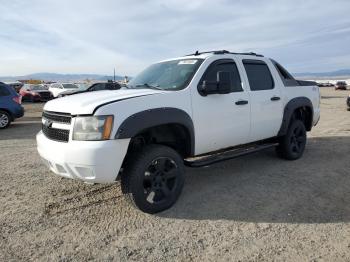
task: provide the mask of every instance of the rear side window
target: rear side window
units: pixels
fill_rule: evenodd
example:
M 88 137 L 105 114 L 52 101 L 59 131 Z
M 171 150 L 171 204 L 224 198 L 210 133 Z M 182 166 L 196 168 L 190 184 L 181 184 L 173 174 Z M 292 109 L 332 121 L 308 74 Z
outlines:
M 276 69 L 280 76 L 285 86 L 298 86 L 299 84 L 293 77 L 285 68 L 275 61 L 271 59 L 272 62 L 276 68 Z
M 269 69 L 266 63 L 260 60 L 243 60 L 243 62 L 247 75 L 248 78 L 251 91 L 253 91 L 270 90 L 274 88 L 274 83 L 273 78 Z
M 5 85 L 1 84 L 0 85 L 0 96 L 9 96 L 10 94 L 10 92 Z
M 210 65 L 204 75 L 200 83 L 203 83 L 203 81 L 207 81 L 209 83 L 216 83 L 217 81 L 218 72 L 222 71 L 223 72 L 229 72 L 231 76 L 231 92 L 239 92 L 243 91 L 240 77 L 239 72 L 235 63 L 233 60 L 219 60 Z

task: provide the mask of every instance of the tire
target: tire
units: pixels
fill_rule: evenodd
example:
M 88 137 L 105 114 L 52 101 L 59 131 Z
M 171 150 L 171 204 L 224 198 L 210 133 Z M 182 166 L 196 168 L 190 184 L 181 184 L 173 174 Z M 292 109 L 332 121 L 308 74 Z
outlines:
M 11 118 L 9 114 L 5 111 L 0 110 L 0 129 L 2 129 L 6 128 L 10 125 L 11 121 Z
M 151 214 L 163 211 L 171 207 L 177 200 L 182 190 L 184 183 L 184 165 L 182 157 L 174 150 L 169 147 L 161 145 L 150 145 L 145 147 L 140 151 L 131 154 L 126 161 L 125 165 L 125 169 L 122 173 L 121 178 L 121 184 L 122 190 L 125 195 L 126 199 L 142 211 Z
M 299 120 L 294 120 L 290 125 L 288 129 L 287 133 L 285 136 L 281 137 L 279 144 L 276 149 L 276 152 L 279 157 L 289 160 L 296 160 L 300 158 L 303 154 L 305 147 L 307 139 L 305 126 L 303 122 Z

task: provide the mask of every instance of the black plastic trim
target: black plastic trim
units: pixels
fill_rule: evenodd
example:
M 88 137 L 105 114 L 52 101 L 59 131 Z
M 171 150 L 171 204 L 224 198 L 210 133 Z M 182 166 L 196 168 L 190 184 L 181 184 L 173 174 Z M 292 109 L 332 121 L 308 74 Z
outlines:
M 212 51 L 206 51 L 202 52 L 196 51 L 195 53 L 186 55 L 184 56 L 198 56 L 198 55 L 211 53 L 215 55 L 229 54 L 238 55 L 250 55 L 259 57 L 263 57 L 263 55 L 252 52 L 238 53 L 240 52 L 232 52 L 225 50 L 216 50 Z
M 300 86 L 315 86 L 318 84 L 314 81 L 299 80 L 296 80 Z
M 295 86 L 299 86 L 300 85 L 298 81 L 295 79 L 294 78 L 283 66 L 274 60 L 272 59 L 270 59 L 278 73 L 285 87 Z M 282 73 L 281 70 L 286 74 L 288 78 L 285 78 Z
M 114 138 L 119 139 L 131 138 L 144 130 L 153 127 L 166 124 L 179 124 L 185 127 L 190 135 L 191 143 L 191 155 L 194 155 L 195 140 L 194 127 L 191 117 L 184 111 L 176 108 L 165 107 L 163 108 L 156 108 L 142 111 L 130 116 L 126 119 L 123 122 L 119 127 Z
M 306 130 L 311 130 L 312 126 L 314 112 L 313 111 L 313 106 L 311 100 L 306 97 L 296 97 L 289 101 L 285 107 L 284 110 L 283 118 L 282 122 L 281 127 L 278 133 L 278 136 L 282 136 L 286 134 L 288 129 L 289 124 L 293 114 L 296 109 L 302 107 L 307 107 L 311 109 L 311 122 L 310 126 L 306 126 Z
M 224 161 L 240 157 L 246 155 L 261 151 L 279 145 L 272 139 L 268 139 L 264 141 L 258 141 L 254 143 L 250 143 L 245 145 L 241 145 L 234 147 L 227 148 L 219 151 L 208 153 L 206 155 L 196 156 L 193 158 L 189 158 L 185 159 L 185 165 L 191 167 L 200 167 L 207 166 Z

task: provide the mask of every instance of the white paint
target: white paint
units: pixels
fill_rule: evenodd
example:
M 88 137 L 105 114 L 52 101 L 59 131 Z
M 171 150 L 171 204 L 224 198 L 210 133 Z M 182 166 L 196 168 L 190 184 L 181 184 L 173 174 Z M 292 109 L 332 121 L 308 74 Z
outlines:
M 314 109 L 313 125 L 317 122 L 320 114 L 319 105 L 320 101 L 319 88 L 315 86 L 301 86 L 285 87 L 276 70 L 269 59 L 261 57 L 229 54 L 219 55 L 206 54 L 201 56 L 183 57 L 177 59 L 196 59 L 203 58 L 204 60 L 190 83 L 185 89 L 178 91 L 162 91 L 146 89 L 131 89 L 111 91 L 103 91 L 74 95 L 47 102 L 44 109 L 48 111 L 69 113 L 73 115 L 83 114 L 108 115 L 114 115 L 113 129 L 111 137 L 113 138 L 122 122 L 133 114 L 153 108 L 170 107 L 181 109 L 187 113 L 193 120 L 195 135 L 195 155 L 201 154 L 220 149 L 276 136 L 282 123 L 283 111 L 287 103 L 292 99 L 300 96 L 309 98 L 312 102 Z M 127 150 L 129 139 L 100 141 L 71 141 L 74 118 L 70 127 L 70 137 L 68 143 L 55 142 L 48 139 L 40 132 L 37 137 L 39 154 L 54 165 L 49 168 L 60 175 L 81 179 L 85 181 L 108 182 L 114 182 Z M 233 59 L 236 63 L 241 76 L 244 91 L 222 95 L 216 94 L 203 97 L 198 92 L 197 87 L 202 76 L 209 65 L 217 59 Z M 251 91 L 242 61 L 244 59 L 256 59 L 266 61 L 274 78 L 275 86 L 273 90 L 257 91 Z M 248 105 L 235 105 L 237 100 L 248 100 Z M 67 172 L 63 173 L 55 168 L 55 164 L 63 166 Z M 273 96 L 281 97 L 280 101 L 270 101 Z M 99 108 L 94 113 L 95 107 Z

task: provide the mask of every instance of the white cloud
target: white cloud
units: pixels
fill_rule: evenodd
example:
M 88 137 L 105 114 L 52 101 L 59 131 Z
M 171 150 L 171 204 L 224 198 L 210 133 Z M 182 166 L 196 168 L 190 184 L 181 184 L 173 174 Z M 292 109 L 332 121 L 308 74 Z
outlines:
M 310 71 L 327 71 L 346 67 L 350 68 L 350 61 L 341 57 L 350 53 L 349 41 L 350 20 L 347 12 L 350 8 L 350 1 L 311 0 L 307 1 L 295 0 L 274 1 L 242 0 L 235 1 L 223 0 L 218 1 L 198 0 L 172 0 L 168 1 L 154 0 L 137 1 L 91 0 L 33 0 L 29 1 L 19 0 L 0 0 L 0 54 L 1 60 L 0 75 L 15 75 L 46 71 L 68 73 L 109 73 L 116 67 L 118 73 L 133 75 L 151 62 L 199 50 L 214 49 L 228 49 L 234 51 L 252 51 L 261 52 L 268 56 L 273 56 L 293 72 Z

